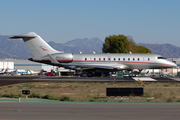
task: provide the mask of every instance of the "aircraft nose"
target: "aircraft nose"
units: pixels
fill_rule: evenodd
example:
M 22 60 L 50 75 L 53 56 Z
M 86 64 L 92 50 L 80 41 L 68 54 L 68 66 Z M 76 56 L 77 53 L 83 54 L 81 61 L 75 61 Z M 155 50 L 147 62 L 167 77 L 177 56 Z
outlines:
M 172 64 L 173 67 L 177 67 L 177 64 L 173 63 Z

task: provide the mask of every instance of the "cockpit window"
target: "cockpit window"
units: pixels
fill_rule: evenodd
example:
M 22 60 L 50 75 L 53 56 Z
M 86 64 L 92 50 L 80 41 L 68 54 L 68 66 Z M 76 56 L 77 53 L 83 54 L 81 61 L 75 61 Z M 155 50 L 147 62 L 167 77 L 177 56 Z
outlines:
M 164 57 L 157 57 L 157 59 L 167 59 Z
M 163 57 L 156 57 L 159 59 L 163 59 Z

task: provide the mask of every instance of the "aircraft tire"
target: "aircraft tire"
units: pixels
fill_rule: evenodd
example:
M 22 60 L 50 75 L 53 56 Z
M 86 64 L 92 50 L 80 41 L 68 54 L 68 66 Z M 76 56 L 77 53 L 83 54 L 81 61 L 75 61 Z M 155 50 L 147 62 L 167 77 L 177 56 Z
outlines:
M 87 75 L 89 77 L 93 77 L 93 73 L 92 72 L 88 72 Z

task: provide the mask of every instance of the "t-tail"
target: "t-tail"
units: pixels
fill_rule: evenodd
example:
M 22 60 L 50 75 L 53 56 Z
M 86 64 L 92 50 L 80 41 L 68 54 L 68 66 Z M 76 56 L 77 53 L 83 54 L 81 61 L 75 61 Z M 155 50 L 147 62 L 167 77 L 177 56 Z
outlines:
M 25 43 L 33 55 L 34 57 L 34 59 L 41 59 L 42 57 L 47 55 L 48 54 L 61 53 L 65 53 L 62 51 L 58 51 L 54 49 L 45 42 L 40 36 L 33 32 L 30 32 L 30 33 L 19 35 L 15 35 L 10 37 L 10 39 L 18 39 L 22 38 Z

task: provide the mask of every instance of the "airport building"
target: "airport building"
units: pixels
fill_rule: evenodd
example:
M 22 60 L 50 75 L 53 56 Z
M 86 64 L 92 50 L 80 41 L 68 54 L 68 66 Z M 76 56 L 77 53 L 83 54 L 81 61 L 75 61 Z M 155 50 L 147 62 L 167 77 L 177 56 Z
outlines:
M 25 70 L 30 70 L 37 71 L 37 72 L 42 70 L 42 69 L 49 72 L 52 70 L 57 71 L 57 68 L 59 67 L 55 66 L 49 65 L 40 63 L 34 62 L 24 59 L 0 59 L 0 67 L 1 71 L 3 69 L 8 69 L 6 68 L 10 69 Z M 61 67 L 62 68 L 59 68 L 59 71 L 62 72 L 75 72 L 68 69 L 65 69 Z

